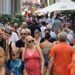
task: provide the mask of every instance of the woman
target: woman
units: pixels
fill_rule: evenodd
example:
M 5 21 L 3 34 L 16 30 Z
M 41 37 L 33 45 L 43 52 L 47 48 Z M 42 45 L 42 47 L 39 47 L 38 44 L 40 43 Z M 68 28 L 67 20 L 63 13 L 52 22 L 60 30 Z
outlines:
M 5 55 L 4 50 L 1 46 L 0 48 L 0 75 L 13 75 L 11 72 L 4 67 Z
M 72 57 L 72 63 L 68 66 L 67 70 L 66 75 L 75 75 L 75 52 Z
M 52 46 L 52 44 L 53 43 L 49 42 L 50 36 L 49 30 L 46 29 L 45 34 L 45 41 L 40 44 L 40 46 L 42 50 L 45 62 L 44 61 L 45 70 L 45 74 L 47 72 L 48 68 L 48 53 L 49 53 Z
M 6 45 L 6 53 L 7 57 L 6 55 L 8 61 L 8 58 L 11 58 L 12 48 L 15 48 L 15 43 L 12 43 L 11 40 L 11 31 L 6 29 L 5 31 L 5 35 Z
M 26 46 L 25 47 L 27 48 L 23 49 L 23 54 L 22 52 L 23 56 L 23 60 L 25 61 L 25 69 L 27 73 L 27 75 L 42 75 L 44 71 L 43 68 L 44 70 L 44 61 L 42 53 L 40 48 L 34 45 L 34 41 L 32 37 L 31 36 L 27 36 L 26 39 Z
M 34 35 L 34 41 L 35 45 L 38 45 L 39 46 L 41 38 L 40 39 L 40 34 L 39 30 L 35 30 Z

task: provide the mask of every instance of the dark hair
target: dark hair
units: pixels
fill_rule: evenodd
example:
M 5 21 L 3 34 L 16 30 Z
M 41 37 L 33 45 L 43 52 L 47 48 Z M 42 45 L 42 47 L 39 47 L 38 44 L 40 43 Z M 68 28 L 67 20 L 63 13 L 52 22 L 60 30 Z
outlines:
M 5 32 L 6 33 L 10 35 L 13 33 L 11 31 L 6 29 Z
M 61 14 L 57 14 L 55 18 L 56 19 L 54 20 L 59 19 L 60 15 Z
M 51 19 L 54 15 L 54 12 L 51 12 L 50 17 Z
M 47 28 L 43 31 L 46 32 L 46 31 L 50 32 L 50 29 Z
M 43 26 L 46 26 L 48 24 L 44 21 L 41 22 Z
M 45 39 L 49 40 L 50 38 L 50 33 L 45 33 Z

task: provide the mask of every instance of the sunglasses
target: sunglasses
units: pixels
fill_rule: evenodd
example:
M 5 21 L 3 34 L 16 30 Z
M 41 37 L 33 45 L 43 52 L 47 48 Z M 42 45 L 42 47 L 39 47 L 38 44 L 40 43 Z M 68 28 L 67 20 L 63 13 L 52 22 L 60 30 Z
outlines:
M 27 42 L 30 43 L 34 42 L 34 40 L 30 40 L 30 41 Z
M 1 36 L 3 34 L 1 33 L 0 33 Z
M 16 56 L 16 54 L 12 54 L 12 56 Z
M 28 33 L 21 33 L 21 35 L 26 35 Z

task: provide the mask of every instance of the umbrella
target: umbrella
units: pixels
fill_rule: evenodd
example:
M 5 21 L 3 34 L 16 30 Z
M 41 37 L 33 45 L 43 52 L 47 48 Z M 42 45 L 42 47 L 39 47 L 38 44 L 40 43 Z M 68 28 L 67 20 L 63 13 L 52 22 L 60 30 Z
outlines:
M 71 1 L 60 1 L 62 2 L 58 2 L 51 5 L 40 10 L 36 11 L 37 12 L 44 12 L 44 13 L 56 11 L 60 11 L 71 10 L 75 10 L 75 2 Z

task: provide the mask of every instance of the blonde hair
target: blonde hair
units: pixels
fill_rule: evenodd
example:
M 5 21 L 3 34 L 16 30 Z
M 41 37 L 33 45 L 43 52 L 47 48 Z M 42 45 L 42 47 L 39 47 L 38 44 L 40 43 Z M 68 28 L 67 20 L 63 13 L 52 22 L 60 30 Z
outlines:
M 18 47 L 16 47 L 12 49 L 12 53 L 19 53 L 20 51 Z
M 25 22 L 23 22 L 21 28 L 27 28 L 27 23 Z
M 40 34 L 40 31 L 36 29 L 34 32 L 34 34 Z
M 26 37 L 25 44 L 25 48 L 29 47 L 28 46 L 28 38 L 32 38 L 33 40 L 33 37 L 29 35 Z

